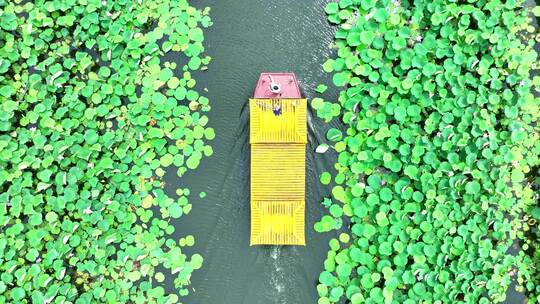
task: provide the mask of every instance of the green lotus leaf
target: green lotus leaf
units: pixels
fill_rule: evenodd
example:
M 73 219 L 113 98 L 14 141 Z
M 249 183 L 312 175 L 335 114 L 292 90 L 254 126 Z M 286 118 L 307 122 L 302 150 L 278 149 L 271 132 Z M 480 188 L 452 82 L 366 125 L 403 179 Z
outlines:
M 360 3 L 361 7 L 365 10 L 368 10 L 375 6 L 376 0 L 361 0 Z
M 540 6 L 535 6 L 532 10 L 533 14 L 537 17 L 540 17 Z
M 197 168 L 200 162 L 200 156 L 194 155 L 192 155 L 187 159 L 186 164 L 189 169 L 193 169 Z
M 333 71 L 334 60 L 332 59 L 327 59 L 323 64 L 322 66 L 324 71 L 328 73 Z
M 540 220 L 540 207 L 534 207 L 531 212 L 531 214 L 536 220 Z
M 350 235 L 346 233 L 341 233 L 339 236 L 339 238 L 340 242 L 344 243 L 348 243 L 350 240 Z
M 434 25 L 438 25 L 444 22 L 444 17 L 443 15 L 439 13 L 436 13 L 431 16 L 431 23 Z
M 331 2 L 327 4 L 325 8 L 325 12 L 328 14 L 334 14 L 338 12 L 339 11 L 339 7 L 338 3 L 332 2 Z
M 356 293 L 352 295 L 350 299 L 351 299 L 351 304 L 358 304 L 365 303 L 365 299 L 362 293 Z
M 324 271 L 319 275 L 319 282 L 328 286 L 333 286 L 335 281 L 336 282 L 337 282 L 337 278 L 333 276 L 330 272 Z
M 323 84 L 318 84 L 315 90 L 315 91 L 322 94 L 323 93 L 327 90 L 328 87 L 327 86 Z
M 213 128 L 206 128 L 204 131 L 204 135 L 206 139 L 211 140 L 213 140 L 215 137 L 215 132 Z
M 425 76 L 430 77 L 437 71 L 437 67 L 436 65 L 431 63 L 426 63 L 422 68 L 422 72 Z
M 330 298 L 323 296 L 325 297 L 321 297 L 318 301 L 317 304 L 329 304 L 331 303 L 329 299 Z
M 378 225 L 384 227 L 389 225 L 389 221 L 385 213 L 384 212 L 380 212 L 376 214 L 376 220 Z
M 53 172 L 52 171 L 48 169 L 46 169 L 39 171 L 37 174 L 37 178 L 42 181 L 46 183 L 50 181 L 51 176 Z
M 396 37 L 392 42 L 392 48 L 397 51 L 404 49 L 407 45 L 407 41 L 402 37 Z
M 409 90 L 413 86 L 414 82 L 409 78 L 407 78 L 403 80 L 401 84 L 403 89 L 405 90 Z
M 328 140 L 335 142 L 340 141 L 342 138 L 342 132 L 339 130 L 334 128 L 330 128 L 327 132 L 326 136 Z
M 172 154 L 166 153 L 168 154 L 166 154 L 160 158 L 160 165 L 164 167 L 166 167 L 170 166 L 173 162 L 174 158 Z
M 329 299 L 333 302 L 337 302 L 342 296 L 344 292 L 343 288 L 340 286 L 336 287 L 335 287 L 330 290 L 330 297 Z M 342 266 L 341 264 L 340 266 Z
M 189 60 L 188 65 L 191 70 L 196 70 L 200 68 L 201 64 L 201 59 L 198 57 L 193 57 Z
M 33 214 L 29 216 L 28 223 L 33 226 L 37 226 L 39 225 L 43 222 L 41 214 Z
M 203 33 L 202 29 L 196 27 L 188 30 L 188 34 L 187 32 L 189 39 L 190 39 L 197 42 L 202 42 L 204 39 Z
M 481 187 L 480 183 L 479 183 L 475 180 L 472 181 L 467 183 L 465 189 L 466 187 L 466 192 L 469 194 L 476 194 L 480 192 Z
M 323 108 L 324 104 L 324 100 L 321 98 L 313 98 L 311 102 L 311 105 L 313 109 L 318 110 Z
M 383 8 L 378 8 L 373 16 L 377 22 L 382 23 L 384 23 L 388 17 L 389 15 L 387 11 L 387 9 Z
M 353 2 L 352 0 L 341 0 L 339 1 L 339 5 L 341 8 L 345 8 L 350 6 L 354 3 Z
M 347 36 L 347 43 L 352 46 L 359 46 L 361 43 L 361 33 L 357 32 L 350 32 Z
M 324 297 L 328 295 L 328 286 L 323 284 L 318 284 L 317 287 L 317 291 L 320 297 Z
M 377 230 L 376 229 L 375 227 L 369 224 L 365 224 L 363 227 L 363 236 L 368 239 L 369 239 L 374 235 L 375 235 Z
M 329 246 L 332 251 L 336 251 L 340 248 L 339 243 L 337 239 L 331 239 L 329 242 Z
M 21 300 L 25 297 L 26 293 L 24 289 L 20 287 L 16 287 L 11 290 L 11 298 L 12 298 L 17 301 Z
M 346 192 L 343 187 L 338 185 L 332 188 L 332 194 L 335 199 L 343 203 L 348 203 L 349 199 L 349 198 Z
M 386 281 L 385 285 L 385 289 L 386 288 L 390 290 L 395 290 L 401 283 L 399 279 L 394 276 L 395 277 L 393 277 Z
M 318 231 L 322 232 L 329 231 L 335 229 L 337 225 L 336 221 L 333 217 L 325 215 L 325 216 L 322 217 L 320 222 L 316 224 L 314 225 L 316 225 L 315 229 Z
M 424 196 L 421 192 L 417 191 L 414 191 L 412 195 L 412 199 L 417 202 L 419 203 L 423 201 L 424 200 Z
M 339 205 L 333 204 L 329 209 L 331 215 L 337 218 L 342 216 L 343 214 L 343 210 Z
M 361 33 L 360 40 L 364 45 L 371 45 L 375 37 L 375 33 L 374 33 L 371 31 L 365 31 Z
M 187 100 L 192 101 L 196 101 L 199 97 L 199 93 L 196 91 L 192 90 L 188 90 L 186 94 L 186 96 Z
M 348 82 L 350 79 L 350 75 L 347 73 L 343 72 L 339 72 L 339 73 L 334 74 L 333 79 L 333 84 L 336 86 L 345 86 Z
M 174 77 L 170 77 L 167 82 L 167 86 L 171 89 L 177 89 L 180 84 L 180 80 L 176 77 L 172 76 Z
M 386 188 L 382 188 L 379 193 L 379 196 L 382 201 L 387 202 L 391 201 L 392 199 L 393 194 L 391 189 L 384 187 Z
M 58 220 L 58 216 L 55 212 L 51 211 L 46 214 L 45 219 L 48 221 L 46 222 L 52 223 L 56 222 Z
M 374 287 L 374 283 L 370 274 L 368 273 L 366 273 L 362 275 L 360 280 L 360 284 L 363 289 L 368 290 Z
M 417 176 L 419 172 L 418 168 L 412 165 L 409 165 L 404 168 L 404 173 L 412 179 L 417 179 Z
M 195 244 L 195 240 L 193 236 L 192 235 L 188 235 L 187 237 L 186 235 L 186 245 L 189 246 L 193 246 Z
M 416 117 L 420 116 L 421 110 L 421 108 L 417 105 L 411 105 L 407 107 L 407 114 L 412 117 Z
M 320 176 L 320 182 L 325 185 L 326 185 L 330 184 L 331 180 L 331 174 L 327 172 L 323 172 Z
M 339 10 L 338 16 L 340 19 L 345 20 L 349 19 L 352 15 L 352 11 L 349 9 Z

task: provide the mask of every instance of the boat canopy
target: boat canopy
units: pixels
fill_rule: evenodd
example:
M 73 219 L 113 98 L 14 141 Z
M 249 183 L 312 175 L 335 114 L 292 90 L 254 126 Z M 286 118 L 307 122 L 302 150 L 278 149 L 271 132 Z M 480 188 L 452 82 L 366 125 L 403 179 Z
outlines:
M 250 245 L 270 244 L 275 245 L 305 245 L 305 163 L 307 135 L 306 118 L 307 99 L 265 99 L 255 98 L 250 100 L 251 186 L 251 228 Z M 276 114 L 276 109 L 281 109 Z

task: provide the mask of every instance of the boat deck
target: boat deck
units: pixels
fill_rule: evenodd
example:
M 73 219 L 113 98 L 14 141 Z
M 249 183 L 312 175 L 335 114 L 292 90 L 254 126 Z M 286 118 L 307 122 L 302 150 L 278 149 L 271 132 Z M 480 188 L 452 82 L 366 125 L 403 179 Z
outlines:
M 270 244 L 275 245 L 305 245 L 305 226 L 304 222 L 305 204 L 305 151 L 307 139 L 306 116 L 307 100 L 303 99 L 250 99 L 251 186 L 251 230 L 250 245 Z M 274 113 L 276 108 L 282 109 L 279 114 Z

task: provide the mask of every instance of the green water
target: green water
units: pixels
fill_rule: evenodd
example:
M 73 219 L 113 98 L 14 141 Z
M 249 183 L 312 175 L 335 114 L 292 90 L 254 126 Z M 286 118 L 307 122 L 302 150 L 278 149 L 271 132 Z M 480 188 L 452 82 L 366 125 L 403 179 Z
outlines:
M 206 44 L 209 55 L 214 57 L 209 70 L 195 75 L 200 89 L 207 87 L 212 106 L 209 120 L 217 135 L 213 143 L 214 155 L 204 160 L 199 168 L 185 176 L 180 184 L 173 171 L 166 177 L 169 192 L 173 193 L 178 186 L 189 186 L 193 193 L 193 211 L 179 222 L 176 235 L 193 234 L 196 238 L 196 244 L 192 250 L 201 253 L 205 259 L 203 268 L 195 272 L 192 281 L 193 290 L 183 303 L 207 304 L 221 303 L 225 304 L 316 303 L 317 297 L 315 286 L 325 258 L 331 234 L 320 235 L 314 232 L 312 226 L 325 210 L 319 203 L 329 190 L 318 183 L 318 173 L 334 166 L 335 154 L 314 155 L 313 150 L 323 140 L 327 125 L 315 119 L 313 113 L 309 114 L 309 135 L 306 188 L 306 247 L 249 246 L 249 126 L 247 103 L 260 73 L 264 71 L 295 71 L 304 95 L 310 99 L 314 97 L 314 89 L 317 84 L 329 81 L 329 77 L 322 70 L 321 65 L 332 52 L 329 46 L 333 39 L 334 29 L 327 23 L 324 11 L 325 1 L 287 1 L 235 0 L 231 1 L 200 1 L 196 6 L 210 6 L 214 24 L 206 33 Z M 209 194 L 203 199 L 198 198 L 200 190 Z M 329 97 L 337 92 L 326 92 Z

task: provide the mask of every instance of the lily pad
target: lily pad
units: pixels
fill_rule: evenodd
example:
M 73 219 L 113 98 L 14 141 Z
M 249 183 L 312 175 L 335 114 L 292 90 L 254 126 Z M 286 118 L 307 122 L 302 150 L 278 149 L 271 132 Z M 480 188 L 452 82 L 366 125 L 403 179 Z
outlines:
M 331 176 L 330 173 L 326 172 L 323 172 L 320 177 L 320 182 L 325 185 L 327 185 L 329 184 L 331 180 Z

